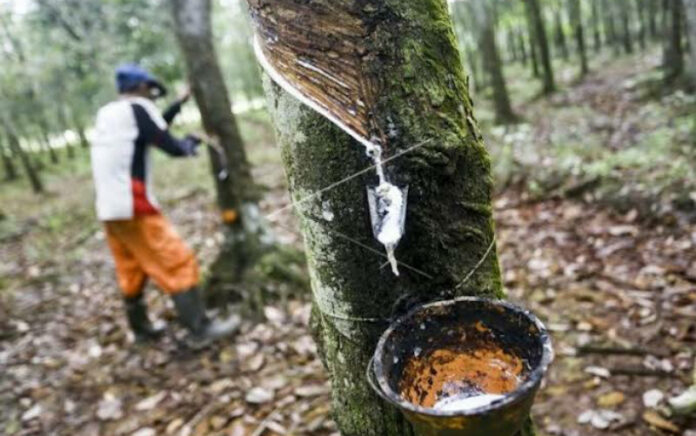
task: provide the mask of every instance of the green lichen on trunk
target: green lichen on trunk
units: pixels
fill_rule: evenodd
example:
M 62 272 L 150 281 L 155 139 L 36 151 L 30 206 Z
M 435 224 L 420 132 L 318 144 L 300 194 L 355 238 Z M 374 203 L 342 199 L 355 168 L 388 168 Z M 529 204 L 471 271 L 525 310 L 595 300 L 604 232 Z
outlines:
M 404 418 L 370 391 L 364 371 L 378 339 L 392 317 L 417 302 L 440 300 L 462 295 L 503 296 L 501 276 L 496 253 L 491 201 L 492 183 L 490 161 L 477 126 L 445 0 L 385 0 L 370 3 L 362 9 L 371 30 L 366 49 L 376 59 L 365 73 L 379 78 L 380 94 L 373 113 L 379 126 L 389 138 L 383 152 L 386 158 L 417 144 L 424 144 L 389 162 L 385 169 L 389 179 L 398 186 L 409 186 L 406 232 L 395 254 L 402 263 L 400 277 L 395 277 L 384 263 L 381 246 L 373 239 L 366 198 L 366 187 L 376 185 L 376 176 L 370 171 L 306 200 L 310 195 L 371 165 L 362 146 L 321 116 L 306 107 L 266 79 L 265 86 L 277 132 L 292 197 L 304 237 L 314 301 L 313 332 L 332 383 L 333 416 L 344 436 L 400 436 L 414 434 Z M 353 2 L 330 0 L 338 7 Z

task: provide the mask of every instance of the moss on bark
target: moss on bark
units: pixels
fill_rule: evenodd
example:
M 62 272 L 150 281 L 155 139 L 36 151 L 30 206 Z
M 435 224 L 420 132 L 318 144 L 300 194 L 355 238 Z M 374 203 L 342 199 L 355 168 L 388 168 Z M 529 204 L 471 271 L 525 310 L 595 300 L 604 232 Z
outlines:
M 492 184 L 490 163 L 473 112 L 445 0 L 383 0 L 365 5 L 363 19 L 370 24 L 371 33 L 365 44 L 374 61 L 366 73 L 379 79 L 380 93 L 373 113 L 378 126 L 389 135 L 383 151 L 386 158 L 417 144 L 422 144 L 386 165 L 389 180 L 400 186 L 409 185 L 406 233 L 397 250 L 397 259 L 402 262 L 400 278 L 393 276 L 380 254 L 383 248 L 372 238 L 365 188 L 377 182 L 372 172 L 365 173 L 305 201 L 308 196 L 371 165 L 362 146 L 321 116 L 306 107 L 266 79 L 265 86 L 277 132 L 292 197 L 296 207 L 305 241 L 315 309 L 312 326 L 321 355 L 332 381 L 333 416 L 344 436 L 411 436 L 412 430 L 402 416 L 372 393 L 365 379 L 365 368 L 378 339 L 391 318 L 417 302 L 440 300 L 459 295 L 504 296 L 496 252 L 491 201 Z M 348 0 L 318 0 L 317 6 L 329 1 L 339 9 Z

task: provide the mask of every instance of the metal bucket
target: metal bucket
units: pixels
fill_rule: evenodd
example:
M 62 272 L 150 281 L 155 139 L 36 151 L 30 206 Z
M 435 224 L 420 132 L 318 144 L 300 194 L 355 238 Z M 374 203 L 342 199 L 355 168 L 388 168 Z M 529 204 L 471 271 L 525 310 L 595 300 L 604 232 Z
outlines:
M 528 311 L 503 301 L 471 297 L 426 304 L 416 308 L 391 324 L 381 337 L 368 370 L 368 378 L 376 392 L 384 399 L 401 410 L 421 436 L 512 436 L 520 430 L 528 416 L 536 393 L 553 357 L 550 338 L 542 323 Z

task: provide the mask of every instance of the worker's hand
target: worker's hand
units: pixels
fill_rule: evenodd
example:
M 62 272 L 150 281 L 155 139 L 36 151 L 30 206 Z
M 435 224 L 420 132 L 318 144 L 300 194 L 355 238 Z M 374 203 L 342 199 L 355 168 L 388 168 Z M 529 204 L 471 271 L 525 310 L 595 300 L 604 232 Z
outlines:
M 201 138 L 196 135 L 192 134 L 187 134 L 184 139 L 184 142 L 188 148 L 187 155 L 197 155 L 197 149 L 200 145 L 202 141 Z
M 190 99 L 191 94 L 191 90 L 190 85 L 187 85 L 184 90 L 180 93 L 178 99 L 182 104 L 186 102 Z

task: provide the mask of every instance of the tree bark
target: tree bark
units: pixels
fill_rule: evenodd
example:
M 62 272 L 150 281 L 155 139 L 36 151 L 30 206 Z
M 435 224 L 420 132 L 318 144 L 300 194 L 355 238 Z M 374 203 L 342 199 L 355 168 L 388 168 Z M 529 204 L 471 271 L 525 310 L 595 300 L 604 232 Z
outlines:
M 555 42 L 559 52 L 561 56 L 564 60 L 568 60 L 569 56 L 569 52 L 563 27 L 562 19 L 560 10 L 557 9 L 554 13 L 554 28 Z
M 646 47 L 646 43 L 647 25 L 645 17 L 645 0 L 636 0 L 635 4 L 638 17 L 638 23 L 639 27 L 638 32 L 638 40 L 641 51 L 644 51 Z
M 44 119 L 39 121 L 39 127 L 41 139 L 43 143 L 49 154 L 50 159 L 51 163 L 55 165 L 59 163 L 59 157 L 56 151 L 52 146 L 50 141 L 49 130 L 47 121 Z
M 337 35 L 334 23 L 357 23 L 370 26 L 368 36 L 356 40 L 357 59 L 372 59 L 364 72 L 380 83 L 371 114 L 379 129 L 390 133 L 383 146 L 385 159 L 420 143 L 384 168 L 393 184 L 409 187 L 408 212 L 405 235 L 396 252 L 402 264 L 402 276 L 396 277 L 383 265 L 382 247 L 373 239 L 365 190 L 377 182 L 372 172 L 353 178 L 307 201 L 309 195 L 370 166 L 364 147 L 326 119 L 299 102 L 266 78 L 265 85 L 292 197 L 296 204 L 308 257 L 314 304 L 312 330 L 332 384 L 333 416 L 343 436 L 411 436 L 414 432 L 401 415 L 381 401 L 371 390 L 365 378 L 366 365 L 391 316 L 400 314 L 411 304 L 463 295 L 502 296 L 501 277 L 495 247 L 491 200 L 492 184 L 490 162 L 473 112 L 445 0 L 384 0 L 370 3 L 370 7 L 356 7 L 352 0 L 314 0 L 311 9 L 304 9 L 302 0 L 251 0 L 251 16 L 271 13 L 278 8 L 304 13 L 288 13 L 283 16 L 296 16 L 296 28 L 306 29 L 313 20 L 322 20 L 323 41 L 336 41 L 346 36 Z M 523 434 L 532 435 L 530 427 Z M 457 287 L 468 275 L 470 279 Z
M 598 0 L 591 0 L 591 10 L 593 26 L 594 47 L 594 51 L 597 52 L 601 51 L 602 46 L 601 29 L 600 31 L 601 24 L 601 20 L 599 15 L 598 6 Z
M 620 50 L 619 46 L 615 20 L 615 0 L 603 0 L 602 5 L 603 10 L 604 26 L 606 38 L 606 42 L 612 47 L 613 51 L 616 55 L 620 54 Z
M 535 79 L 540 77 L 538 58 L 536 43 L 534 37 L 534 33 L 531 29 L 531 23 L 528 24 L 529 36 L 529 40 L 530 54 L 532 70 L 532 75 Z
M 77 123 L 79 124 L 76 124 L 76 129 L 80 143 L 81 147 L 84 149 L 88 149 L 89 147 L 89 142 L 87 138 L 84 125 L 81 124 L 81 123 Z
M 555 85 L 546 29 L 538 0 L 524 0 L 529 24 L 541 62 L 542 69 L 543 89 L 543 93 L 547 95 L 553 93 L 556 89 Z
M 193 95 L 201 114 L 204 130 L 220 144 L 226 158 L 221 158 L 213 148 L 209 149 L 211 164 L 216 183 L 218 201 L 226 227 L 225 241 L 218 256 L 211 269 L 207 285 L 217 303 L 223 303 L 227 286 L 244 280 L 248 270 L 265 249 L 262 239 L 266 232 L 257 206 L 258 190 L 252 178 L 242 139 L 232 111 L 227 89 L 217 58 L 213 42 L 211 23 L 211 0 L 170 0 L 171 8 L 175 24 L 175 33 L 184 57 Z M 224 179 L 217 176 L 225 168 L 228 176 Z
M 475 27 L 474 32 L 476 33 L 479 47 L 482 54 L 484 67 L 492 87 L 494 107 L 496 123 L 501 124 L 509 124 L 517 121 L 518 119 L 512 108 L 504 76 L 502 63 L 496 41 L 493 14 L 490 4 L 485 0 L 473 0 L 469 5 Z
M 507 40 L 506 47 L 508 50 L 511 62 L 518 62 L 519 58 L 515 38 L 514 29 L 508 29 L 506 33 Z
M 528 62 L 528 58 L 527 51 L 524 34 L 524 30 L 518 29 L 516 33 L 519 44 L 519 51 L 521 55 L 521 63 L 525 66 Z
M 687 61 L 686 70 L 692 89 L 696 89 L 696 0 L 683 0 L 684 4 L 684 9 L 687 25 L 687 35 L 689 43 L 689 52 Z
M 473 85 L 476 92 L 481 92 L 485 86 L 484 81 L 481 77 L 479 65 L 479 57 L 476 51 L 467 43 L 465 49 L 467 59 L 467 63 L 469 67 L 470 71 L 470 77 L 473 82 Z
M 4 118 L 2 121 L 5 128 L 9 146 L 13 154 L 14 155 L 19 157 L 21 164 L 34 193 L 43 193 L 44 189 L 43 184 L 37 171 L 29 156 L 27 154 L 23 149 L 20 144 L 19 138 L 11 125 Z
M 631 7 L 629 2 L 624 2 L 626 3 L 621 5 L 622 36 L 622 41 L 624 50 L 626 54 L 632 54 L 633 50 L 632 35 L 630 23 L 630 17 Z
M 65 142 L 66 156 L 67 154 L 68 159 L 73 159 L 76 157 L 75 146 L 73 143 L 64 136 Z
M 682 21 L 683 13 L 681 0 L 665 0 L 666 14 L 666 24 L 663 28 L 665 37 L 664 46 L 663 66 L 664 70 L 664 80 L 666 84 L 671 85 L 681 77 L 684 72 L 684 56 L 682 42 Z
M 12 159 L 12 155 L 11 150 L 5 148 L 7 148 L 1 137 L 0 140 L 0 156 L 2 159 L 5 177 L 5 181 L 11 181 L 17 179 L 17 172 L 14 163 Z
M 648 13 L 648 26 L 651 38 L 656 41 L 659 37 L 659 34 L 657 26 L 657 21 L 659 8 L 658 7 L 658 2 L 654 0 L 650 0 L 652 1 L 648 1 L 647 7 Z
M 588 63 L 585 44 L 584 30 L 582 20 L 582 12 L 580 0 L 569 0 L 570 16 L 576 43 L 577 51 L 580 62 L 580 73 L 581 77 L 586 75 L 589 71 Z

